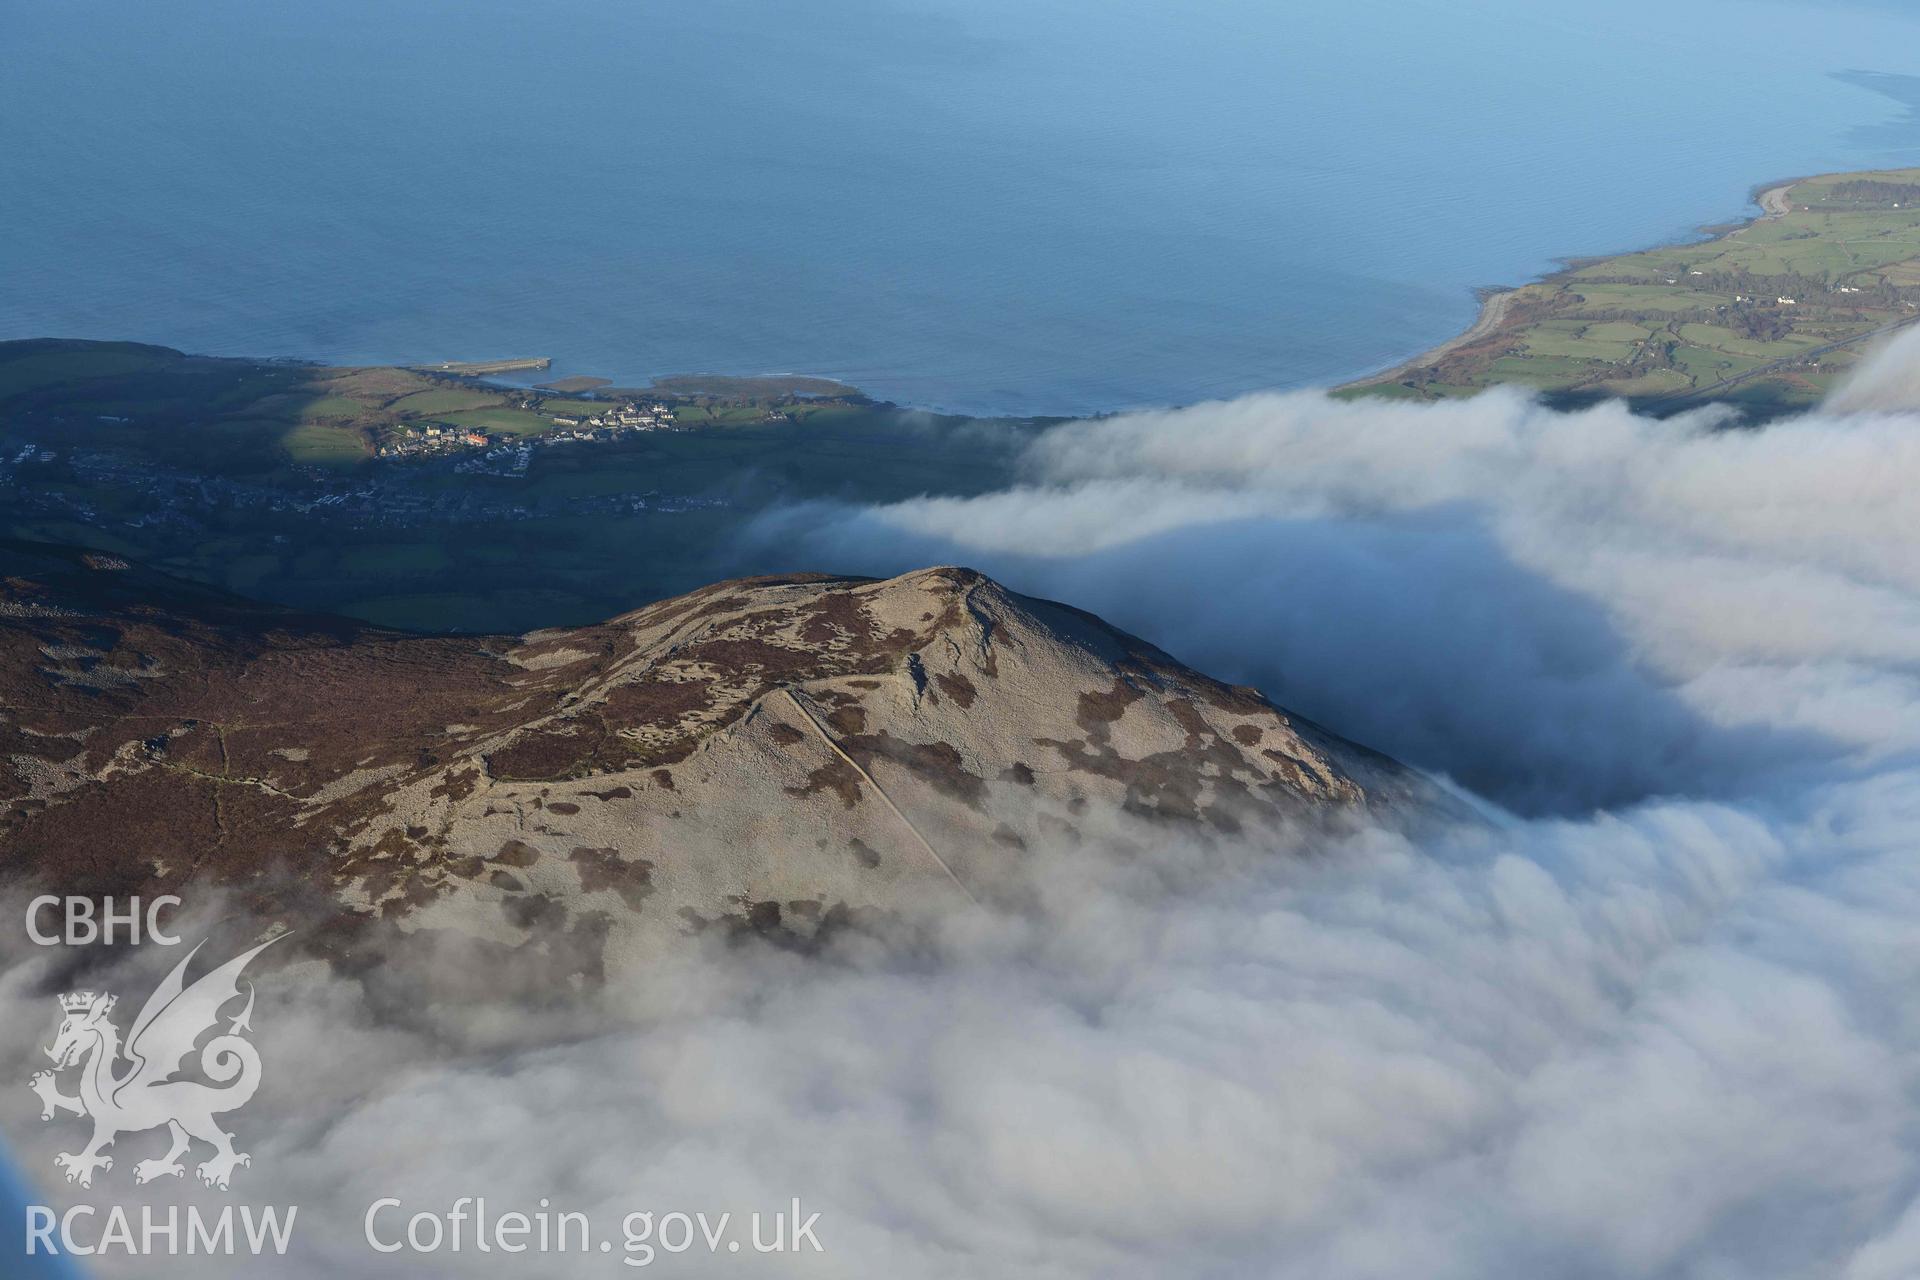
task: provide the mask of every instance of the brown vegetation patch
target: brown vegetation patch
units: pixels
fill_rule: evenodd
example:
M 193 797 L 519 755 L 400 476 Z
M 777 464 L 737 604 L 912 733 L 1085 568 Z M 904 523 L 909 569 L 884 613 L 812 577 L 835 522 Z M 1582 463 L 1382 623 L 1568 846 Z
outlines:
M 538 850 L 522 841 L 515 839 L 510 839 L 503 843 L 494 856 L 494 861 L 510 866 L 525 868 L 534 865 L 540 857 Z
M 27 816 L 14 831 L 9 873 L 30 872 L 36 883 L 60 885 L 61 891 L 78 894 L 128 894 L 150 887 L 154 860 L 166 864 L 180 879 L 206 859 L 218 859 L 227 836 L 213 783 L 181 775 L 154 773 L 119 780 L 112 786 L 89 782 L 49 808 Z
M 696 713 L 708 710 L 713 705 L 712 682 L 706 679 L 691 679 L 682 681 L 642 680 L 617 686 L 608 693 L 603 703 L 603 714 L 614 727 L 634 727 L 644 725 L 677 725 Z
M 870 908 L 853 908 L 844 903 L 827 904 L 813 899 L 787 905 L 785 910 L 780 902 L 756 900 L 742 894 L 729 897 L 731 909 L 715 917 L 707 917 L 689 907 L 678 912 L 693 933 L 719 929 L 733 943 L 757 942 L 805 955 L 815 954 L 842 934 L 853 932 L 880 934 L 895 918 L 889 913 Z
M 430 903 L 446 891 L 440 884 L 432 883 L 418 876 L 403 881 L 395 880 L 400 886 L 400 894 L 387 898 L 380 903 L 380 913 L 389 918 L 401 918 Z
M 511 924 L 523 929 L 559 928 L 565 925 L 568 913 L 563 904 L 549 895 L 543 893 L 511 896 L 501 900 L 502 911 Z
M 443 797 L 452 802 L 457 802 L 465 799 L 475 792 L 480 774 L 477 767 L 451 771 L 430 790 L 430 795 L 437 798 Z
M 964 674 L 958 673 L 953 674 L 937 673 L 934 678 L 937 685 L 963 709 L 967 709 L 972 706 L 977 696 L 977 690 L 968 677 Z
M 853 809 L 861 799 L 861 778 L 858 770 L 837 756 L 826 764 L 811 771 L 804 786 L 783 788 L 789 794 L 804 796 L 830 790 L 839 797 L 847 809 Z
M 1260 754 L 1272 763 L 1276 772 L 1301 794 L 1323 794 L 1345 801 L 1359 799 L 1358 789 L 1350 782 L 1333 774 L 1315 762 L 1303 760 L 1272 749 L 1265 749 Z
M 587 772 L 606 739 L 606 726 L 595 716 L 584 716 L 569 722 L 565 730 L 541 730 L 522 735 L 503 749 L 487 756 L 487 764 L 496 778 L 512 781 L 560 780 Z
M 844 642 L 860 648 L 870 648 L 874 641 L 874 624 L 862 601 L 850 591 L 835 591 L 824 594 L 807 609 L 807 620 L 801 625 L 800 636 L 810 644 L 824 647 Z
M 844 747 L 869 770 L 874 759 L 885 759 L 903 766 L 944 794 L 977 810 L 983 808 L 986 792 L 985 780 L 968 770 L 958 749 L 949 742 L 909 743 L 884 732 L 847 739 Z
M 1191 701 L 1184 699 L 1177 699 L 1165 704 L 1166 710 L 1188 735 L 1190 745 L 1197 745 L 1199 739 L 1218 737 L 1209 723 Z M 1239 757 L 1234 755 L 1236 762 Z
M 741 610 L 752 603 L 751 597 L 743 595 L 723 595 L 692 610 L 688 616 L 692 619 L 706 618 Z M 720 584 L 707 590 L 720 591 L 736 584 Z
M 1090 734 L 1103 739 L 1109 734 L 1108 726 L 1120 719 L 1126 708 L 1143 696 L 1143 692 L 1124 677 L 1117 677 L 1112 688 L 1104 692 L 1082 692 L 1077 699 L 1076 722 Z
M 589 893 L 604 889 L 614 890 L 630 909 L 638 911 L 645 899 L 655 892 L 650 876 L 655 864 L 645 859 L 625 860 L 615 848 L 574 847 L 568 855 L 578 874 L 582 891 Z
M 707 664 L 729 673 L 759 672 L 772 677 L 786 679 L 807 678 L 819 671 L 820 659 L 814 651 L 775 644 L 758 638 L 722 638 L 700 642 L 682 651 L 680 656 L 687 662 Z
M 1186 678 L 1211 705 L 1231 713 L 1247 716 L 1274 713 L 1276 709 L 1257 688 L 1241 685 L 1227 685 L 1190 671 Z
M 1058 751 L 1069 769 L 1121 782 L 1127 790 L 1123 808 L 1137 815 L 1193 819 L 1199 816 L 1198 800 L 1204 781 L 1198 770 L 1172 755 L 1135 760 L 1124 758 L 1103 742 L 1047 740 L 1044 744 Z

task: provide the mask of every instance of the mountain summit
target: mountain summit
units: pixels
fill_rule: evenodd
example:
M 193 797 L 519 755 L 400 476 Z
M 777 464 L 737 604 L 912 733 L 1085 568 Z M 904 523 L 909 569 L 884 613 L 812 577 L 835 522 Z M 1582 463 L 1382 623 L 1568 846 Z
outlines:
M 271 911 L 318 913 L 346 947 L 359 927 L 442 928 L 516 948 L 553 929 L 582 938 L 594 954 L 639 955 L 678 936 L 718 928 L 805 945 L 834 923 L 926 906 L 1006 897 L 1025 863 L 1114 828 L 1220 835 L 1414 803 L 1425 784 L 1393 762 L 1279 710 L 1254 690 L 1216 682 L 1087 613 L 1014 593 L 970 569 L 933 568 L 886 580 L 800 576 L 728 581 L 590 626 L 510 637 L 418 636 L 246 602 L 96 554 L 13 542 L 0 547 L 0 854 L 8 875 L 78 893 L 158 893 L 189 881 L 246 885 Z

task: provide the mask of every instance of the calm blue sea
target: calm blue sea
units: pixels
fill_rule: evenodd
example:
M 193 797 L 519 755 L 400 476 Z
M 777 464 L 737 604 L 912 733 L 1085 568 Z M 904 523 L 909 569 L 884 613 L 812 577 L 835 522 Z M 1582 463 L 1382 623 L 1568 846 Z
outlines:
M 1474 285 L 1521 281 L 1565 255 L 1631 248 L 1741 215 L 1756 181 L 1841 167 L 1920 162 L 1920 6 L 1792 0 L 1344 0 L 1335 6 L 1292 0 L 430 0 L 0 0 L 0 335 L 123 336 L 213 353 L 287 354 L 351 363 L 552 354 L 558 369 L 630 380 L 681 371 L 825 373 L 904 402 L 981 411 L 1084 412 L 1341 379 L 1395 361 L 1468 323 Z

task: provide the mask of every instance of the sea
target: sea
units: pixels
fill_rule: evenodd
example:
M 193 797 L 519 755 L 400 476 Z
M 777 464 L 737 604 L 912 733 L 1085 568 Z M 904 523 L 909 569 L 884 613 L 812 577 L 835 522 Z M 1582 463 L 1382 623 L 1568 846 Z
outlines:
M 1827 170 L 1920 163 L 1920 4 L 1798 0 L 841 0 L 43 0 L 0 0 L 0 335 L 140 339 L 198 352 L 372 363 L 552 356 L 552 376 L 596 374 L 626 385 L 683 372 L 820 374 L 901 403 L 973 413 L 1073 415 L 1336 382 L 1392 364 L 1469 324 L 1478 287 L 1522 282 L 1572 256 L 1673 241 L 1752 212 L 1751 191 L 1767 180 Z

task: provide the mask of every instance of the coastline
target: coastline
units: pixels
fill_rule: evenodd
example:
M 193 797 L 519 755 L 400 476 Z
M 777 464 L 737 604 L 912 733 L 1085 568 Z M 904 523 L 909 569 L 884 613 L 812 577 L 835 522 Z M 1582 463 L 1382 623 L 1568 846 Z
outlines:
M 1737 230 L 1763 219 L 1782 216 L 1790 212 L 1790 204 L 1786 199 L 1786 193 L 1795 186 L 1814 177 L 1831 175 L 1806 175 L 1767 184 L 1756 190 L 1752 197 L 1762 210 L 1761 214 L 1734 226 L 1732 230 Z
M 202 358 L 332 369 L 394 368 L 453 378 L 505 392 L 524 392 L 589 400 L 653 396 L 677 399 L 729 400 L 842 398 L 945 416 L 1031 422 L 1120 413 L 1161 406 L 1143 405 L 1096 411 L 1043 413 L 956 409 L 879 397 L 859 386 L 829 375 L 790 373 L 733 374 L 691 373 L 656 375 L 630 385 L 609 377 L 576 373 L 536 383 L 534 376 L 552 373 L 555 356 L 533 356 L 477 360 L 395 360 L 389 363 L 340 362 L 328 357 L 265 356 L 195 352 Z M 1793 214 L 1790 192 L 1804 184 L 1833 178 L 1896 172 L 1889 170 L 1842 171 L 1771 180 L 1748 187 L 1748 201 L 1758 208 L 1737 222 L 1699 225 L 1696 238 L 1676 239 L 1620 252 L 1555 259 L 1557 266 L 1522 283 L 1477 287 L 1478 310 L 1468 327 L 1385 368 L 1323 387 L 1330 394 L 1357 392 L 1401 382 L 1497 334 L 1510 325 L 1523 332 L 1532 320 L 1515 321 L 1513 311 L 1538 296 L 1531 291 L 1601 263 L 1670 248 L 1695 248 L 1729 240 L 1758 225 Z M 1720 391 L 1784 364 L 1776 362 L 1679 394 L 1680 399 L 1708 390 Z M 1878 330 L 1834 342 L 1811 353 L 1821 356 L 1882 332 Z M 1907 326 L 1914 319 L 1905 319 L 1887 329 Z
M 1482 295 L 1480 310 L 1467 329 L 1384 370 L 1352 379 L 1328 388 L 1330 392 L 1351 391 L 1398 381 L 1415 371 L 1434 364 L 1458 350 L 1492 335 L 1505 321 L 1517 293 L 1528 286 L 1546 283 L 1575 268 L 1619 255 L 1605 254 L 1565 259 L 1560 269 L 1540 275 L 1520 285 L 1489 286 L 1479 291 Z M 1760 222 L 1785 215 L 1791 211 L 1785 194 L 1810 176 L 1771 182 L 1753 189 L 1749 197 L 1761 210 L 1738 222 L 1701 227 L 1706 243 L 1735 235 Z M 1656 245 L 1625 252 L 1642 252 Z
M 1503 324 L 1520 286 L 1502 286 L 1484 289 L 1480 309 L 1473 323 L 1460 333 L 1385 370 L 1336 385 L 1328 390 L 1337 392 L 1397 381 L 1419 368 L 1432 364 L 1459 349 L 1489 336 Z

